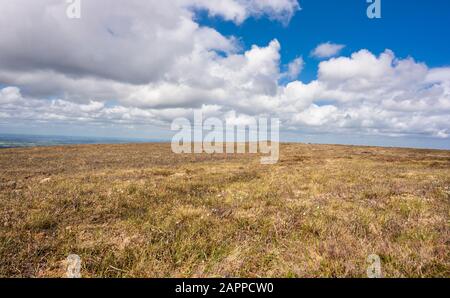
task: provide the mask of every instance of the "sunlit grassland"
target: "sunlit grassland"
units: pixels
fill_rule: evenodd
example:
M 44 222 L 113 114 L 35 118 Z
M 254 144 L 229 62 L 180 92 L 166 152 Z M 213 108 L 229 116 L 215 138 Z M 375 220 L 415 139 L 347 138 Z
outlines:
M 316 145 L 282 144 L 279 164 L 261 166 L 259 157 L 252 155 L 177 155 L 172 153 L 169 144 L 141 144 L 137 145 L 96 145 L 0 150 L 0 277 L 54 277 L 65 276 L 65 259 L 70 254 L 78 254 L 82 260 L 82 276 L 90 277 L 365 277 L 368 254 L 378 254 L 382 259 L 382 274 L 387 277 L 450 277 L 449 241 L 450 237 L 450 151 L 443 151 Z

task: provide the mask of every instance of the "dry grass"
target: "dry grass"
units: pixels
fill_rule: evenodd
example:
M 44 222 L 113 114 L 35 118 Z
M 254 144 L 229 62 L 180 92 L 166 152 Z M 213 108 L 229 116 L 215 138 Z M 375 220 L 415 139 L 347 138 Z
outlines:
M 86 277 L 321 277 L 366 276 L 367 256 L 374 253 L 381 256 L 383 274 L 387 277 L 450 277 L 449 241 L 450 183 L 450 151 L 441 151 L 286 144 L 281 146 L 281 162 L 272 166 L 260 165 L 258 156 L 248 155 L 174 155 L 167 144 L 143 144 L 139 145 L 99 145 L 0 150 L 0 277 L 56 277 L 65 275 L 64 260 L 72 252 L 82 257 L 82 274 Z

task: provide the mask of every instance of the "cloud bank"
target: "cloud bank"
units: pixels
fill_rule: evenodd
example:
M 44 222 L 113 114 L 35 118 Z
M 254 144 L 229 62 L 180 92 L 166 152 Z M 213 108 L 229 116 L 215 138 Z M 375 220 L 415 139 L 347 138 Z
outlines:
M 224 36 L 213 28 L 200 25 L 196 19 L 197 11 L 205 11 L 210 15 L 239 24 L 250 18 L 266 18 L 286 24 L 301 7 L 295 0 L 269 0 L 257 1 L 229 0 L 205 1 L 199 0 L 149 1 L 131 0 L 124 5 L 120 0 L 83 1 L 81 20 L 73 20 L 66 18 L 64 1 L 54 0 L 0 0 L 3 16 L 0 20 L 0 85 L 0 121 L 8 123 L 20 122 L 109 123 L 124 125 L 153 125 L 168 126 L 172 118 L 190 116 L 194 109 L 201 109 L 208 115 L 227 117 L 231 112 L 240 117 L 260 115 L 279 117 L 285 130 L 312 133 L 344 133 L 395 136 L 413 135 L 448 138 L 450 133 L 450 68 L 431 68 L 410 58 L 400 59 L 389 49 L 378 55 L 363 49 L 347 57 L 334 57 L 344 46 L 328 43 L 315 48 L 316 56 L 327 59 L 319 63 L 317 79 L 307 83 L 297 80 L 304 63 L 302 58 L 294 59 L 282 72 L 280 52 L 282 45 L 275 39 L 265 45 L 253 45 L 249 50 L 242 50 L 238 36 Z

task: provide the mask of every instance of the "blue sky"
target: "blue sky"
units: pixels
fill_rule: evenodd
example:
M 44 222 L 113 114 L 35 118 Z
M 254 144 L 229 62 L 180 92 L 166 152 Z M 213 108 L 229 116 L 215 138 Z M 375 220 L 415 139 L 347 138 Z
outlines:
M 388 48 L 394 51 L 398 57 L 414 57 L 417 61 L 426 62 L 430 67 L 450 66 L 450 1 L 442 0 L 400 0 L 382 0 L 382 19 L 369 19 L 366 15 L 367 3 L 363 0 L 344 0 L 340 1 L 326 0 L 302 0 L 301 4 L 302 10 L 295 15 L 287 26 L 271 21 L 266 18 L 252 18 L 239 25 L 226 21 L 219 17 L 209 17 L 204 13 L 200 15 L 201 24 L 212 26 L 225 35 L 234 35 L 240 37 L 243 45 L 247 48 L 254 44 L 265 45 L 275 38 L 279 40 L 282 46 L 281 52 L 282 63 L 286 64 L 298 56 L 302 56 L 306 60 L 305 68 L 300 78 L 307 81 L 316 78 L 318 60 L 309 56 L 311 51 L 319 44 L 327 41 L 347 45 L 341 54 L 348 55 L 360 49 L 368 49 L 375 53 L 380 53 Z
M 18 1 L 0 0 L 4 17 L 0 21 L 0 133 L 15 133 L 162 139 L 171 139 L 170 122 L 177 117 L 190 117 L 194 109 L 200 109 L 209 115 L 225 119 L 236 114 L 239 119 L 262 115 L 280 118 L 282 123 L 281 140 L 306 142 L 441 148 L 450 149 L 450 2 L 445 0 L 413 1 L 381 0 L 382 19 L 369 19 L 366 14 L 368 3 L 364 0 L 288 0 L 258 1 L 224 0 L 220 2 L 197 0 L 162 1 L 154 0 L 143 1 L 131 0 L 125 6 L 121 0 L 82 1 L 81 19 L 71 19 L 66 16 L 67 3 L 50 0 Z M 342 50 L 321 57 L 311 54 L 327 43 L 331 46 L 343 46 Z M 295 62 L 299 63 L 292 73 L 287 70 Z

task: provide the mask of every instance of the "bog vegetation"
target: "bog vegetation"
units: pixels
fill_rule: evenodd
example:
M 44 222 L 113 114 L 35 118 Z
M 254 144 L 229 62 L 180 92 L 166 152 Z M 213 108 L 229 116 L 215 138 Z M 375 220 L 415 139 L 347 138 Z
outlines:
M 450 151 L 444 151 L 291 144 L 281 144 L 280 161 L 274 165 L 261 165 L 259 156 L 252 155 L 180 155 L 171 153 L 170 144 L 141 144 L 137 145 L 88 145 L 46 148 L 8 149 L 0 151 L 0 277 L 61 277 L 66 275 L 65 260 L 69 254 L 78 254 L 82 259 L 81 275 L 87 277 L 366 277 L 367 255 L 378 254 L 382 262 L 382 274 L 387 277 L 450 277 L 449 245 L 450 235 Z

